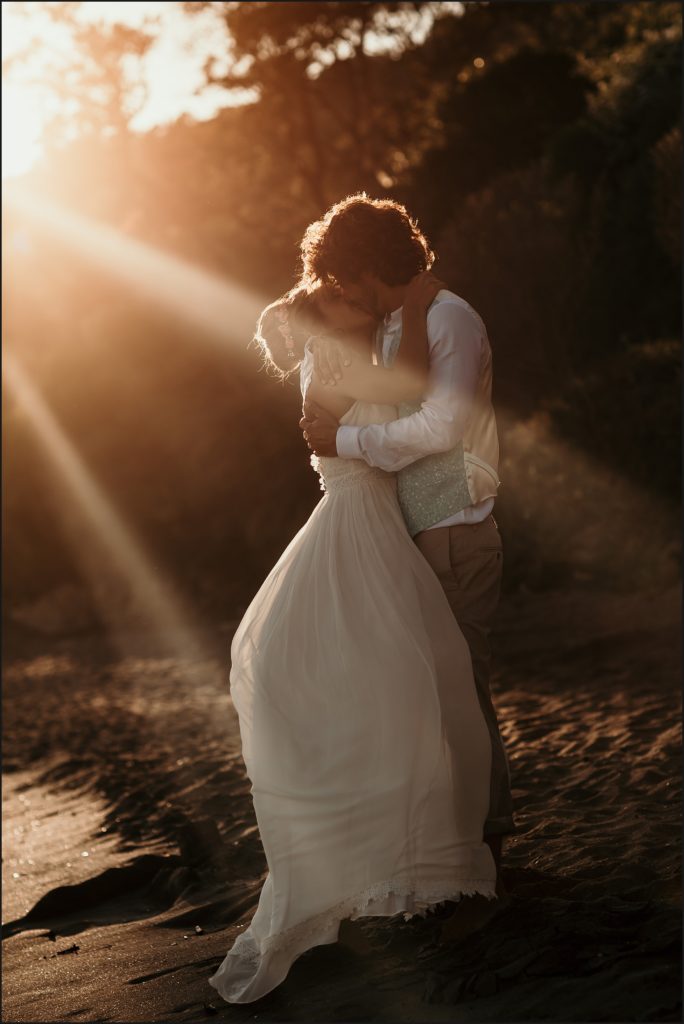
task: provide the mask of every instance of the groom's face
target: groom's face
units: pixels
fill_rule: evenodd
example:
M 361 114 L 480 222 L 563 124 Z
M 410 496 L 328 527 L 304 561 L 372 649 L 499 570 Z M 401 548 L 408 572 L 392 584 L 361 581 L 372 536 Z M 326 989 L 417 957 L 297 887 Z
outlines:
M 332 327 L 344 333 L 352 333 L 367 334 L 375 326 L 375 320 L 364 310 L 357 305 L 349 302 L 343 294 L 338 293 L 337 295 L 327 295 L 319 298 L 319 308 L 325 319 Z
M 378 308 L 378 303 L 375 285 L 369 275 L 355 281 L 347 280 L 339 282 L 342 293 L 346 301 L 377 320 L 384 315 L 384 311 Z

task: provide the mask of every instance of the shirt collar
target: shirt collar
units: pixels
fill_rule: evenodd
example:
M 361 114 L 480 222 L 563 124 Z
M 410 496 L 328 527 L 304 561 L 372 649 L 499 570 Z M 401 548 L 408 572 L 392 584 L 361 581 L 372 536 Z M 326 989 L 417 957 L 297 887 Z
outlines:
M 386 328 L 396 326 L 401 322 L 402 310 L 402 306 L 399 307 L 388 314 L 387 313 L 384 319 L 384 325 Z

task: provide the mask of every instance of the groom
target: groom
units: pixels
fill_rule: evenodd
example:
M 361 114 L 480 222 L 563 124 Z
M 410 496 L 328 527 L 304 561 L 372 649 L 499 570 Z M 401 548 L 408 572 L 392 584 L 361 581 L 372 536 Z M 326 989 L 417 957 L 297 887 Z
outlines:
M 489 812 L 483 831 L 499 870 L 503 835 L 514 831 L 509 768 L 491 698 L 489 632 L 499 595 L 502 569 L 502 544 L 492 511 L 498 486 L 498 438 L 491 400 L 492 360 L 486 329 L 478 314 L 461 298 L 443 288 L 427 311 L 430 375 L 430 387 L 421 405 L 400 407 L 397 421 L 363 427 L 341 426 L 333 416 L 312 403 L 305 404 L 301 425 L 310 448 L 318 455 L 358 459 L 396 474 L 399 500 L 410 534 L 438 577 L 470 649 L 477 692 L 492 740 L 492 768 Z M 359 193 L 339 202 L 308 228 L 302 242 L 303 279 L 337 284 L 346 299 L 377 318 L 376 359 L 390 367 L 401 339 L 402 307 L 406 287 L 413 276 L 431 267 L 435 255 L 404 207 L 390 200 L 375 200 Z M 330 384 L 343 370 L 332 358 L 328 374 Z M 319 367 L 325 380 L 325 357 Z

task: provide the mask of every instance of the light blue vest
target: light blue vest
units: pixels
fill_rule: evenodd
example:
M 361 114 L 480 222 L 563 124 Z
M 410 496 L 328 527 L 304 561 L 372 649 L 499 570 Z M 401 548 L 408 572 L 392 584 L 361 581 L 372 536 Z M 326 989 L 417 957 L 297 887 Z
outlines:
M 473 503 L 468 486 L 463 443 L 459 442 L 452 450 L 429 455 L 406 466 L 397 473 L 397 487 L 399 503 L 410 534 L 414 536 L 444 519 L 461 511 Z M 390 338 L 384 364 L 390 366 L 393 362 L 401 341 L 401 323 L 390 331 Z M 398 408 L 400 418 L 420 410 L 421 404 L 401 403 Z M 381 324 L 378 334 L 381 356 L 384 337 L 388 337 L 388 330 Z

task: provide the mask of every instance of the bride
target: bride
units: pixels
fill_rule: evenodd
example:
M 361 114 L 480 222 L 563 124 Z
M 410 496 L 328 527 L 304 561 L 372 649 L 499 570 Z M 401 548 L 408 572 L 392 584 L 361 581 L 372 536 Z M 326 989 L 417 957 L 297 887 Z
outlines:
M 313 946 L 337 942 L 342 920 L 373 916 L 424 916 L 429 906 L 475 894 L 495 899 L 496 869 L 482 832 L 488 807 L 491 745 L 474 686 L 469 650 L 439 581 L 409 535 L 397 501 L 395 476 L 356 460 L 311 457 L 325 493 L 304 526 L 288 545 L 247 609 L 231 644 L 231 695 L 239 720 L 243 755 L 268 868 L 256 912 L 208 981 L 228 1003 L 250 1003 L 281 984 L 295 959 Z M 392 370 L 372 364 L 373 321 L 328 286 L 297 288 L 262 311 L 255 337 L 270 362 L 282 371 L 299 368 L 302 391 L 346 423 L 360 425 L 396 419 L 398 402 L 417 400 L 426 388 L 428 369 L 426 312 L 440 285 L 427 271 L 411 282 L 403 309 L 404 337 Z M 314 364 L 315 337 L 334 333 L 345 355 L 345 377 L 333 388 L 321 385 Z

